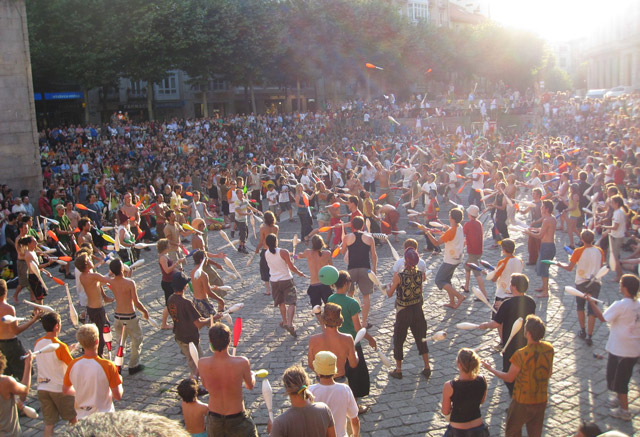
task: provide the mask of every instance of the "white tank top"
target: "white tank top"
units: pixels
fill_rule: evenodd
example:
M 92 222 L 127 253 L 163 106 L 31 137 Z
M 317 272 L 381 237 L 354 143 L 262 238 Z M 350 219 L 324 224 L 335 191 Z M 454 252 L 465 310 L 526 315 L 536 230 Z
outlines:
M 267 249 L 265 252 L 265 258 L 267 262 L 269 268 L 270 278 L 270 282 L 276 282 L 280 281 L 289 280 L 293 278 L 293 277 L 286 262 L 282 258 L 280 254 L 281 249 L 276 247 L 276 254 L 272 253 Z

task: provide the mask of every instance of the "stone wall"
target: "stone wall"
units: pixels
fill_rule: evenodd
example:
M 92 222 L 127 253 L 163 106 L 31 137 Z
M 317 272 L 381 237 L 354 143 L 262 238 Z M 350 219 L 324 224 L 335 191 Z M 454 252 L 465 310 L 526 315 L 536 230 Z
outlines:
M 24 0 L 0 0 L 0 184 L 8 184 L 14 191 L 15 196 L 23 189 L 29 189 L 31 202 L 36 208 L 39 190 L 42 186 L 42 173 L 40 165 L 31 69 L 25 4 Z

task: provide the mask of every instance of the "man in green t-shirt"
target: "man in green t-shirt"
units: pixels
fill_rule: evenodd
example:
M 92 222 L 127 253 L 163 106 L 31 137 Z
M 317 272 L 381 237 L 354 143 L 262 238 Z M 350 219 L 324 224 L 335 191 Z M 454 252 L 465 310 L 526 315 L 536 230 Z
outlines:
M 328 301 L 336 304 L 341 307 L 341 311 L 344 321 L 342 325 L 339 329 L 339 332 L 351 335 L 355 338 L 356 334 L 362 327 L 359 315 L 361 311 L 360 304 L 355 299 L 348 296 L 347 293 L 351 284 L 351 278 L 347 271 L 341 270 L 335 284 L 336 292 L 329 297 Z M 369 395 L 369 387 L 370 383 L 369 374 L 362 348 L 360 344 L 355 345 L 358 360 L 358 364 L 355 368 L 351 368 L 347 363 L 345 366 L 345 374 L 347 377 L 349 385 L 356 399 Z M 376 349 L 377 347 L 375 339 L 367 333 L 364 338 L 366 338 L 370 346 Z M 368 410 L 368 406 L 359 405 L 359 414 L 362 414 Z

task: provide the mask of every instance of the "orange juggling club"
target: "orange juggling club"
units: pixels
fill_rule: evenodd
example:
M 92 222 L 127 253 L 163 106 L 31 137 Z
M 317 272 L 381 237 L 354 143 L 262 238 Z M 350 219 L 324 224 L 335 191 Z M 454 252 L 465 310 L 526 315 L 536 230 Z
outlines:
M 371 63 L 365 63 L 365 67 L 370 69 L 374 69 L 383 70 L 383 68 L 377 66 Z
M 467 161 L 465 160 L 460 160 L 462 161 L 453 162 L 453 165 L 463 165 L 467 164 Z
M 47 233 L 47 235 L 53 239 L 54 241 L 59 242 L 59 240 L 55 233 L 51 230 L 50 229 Z

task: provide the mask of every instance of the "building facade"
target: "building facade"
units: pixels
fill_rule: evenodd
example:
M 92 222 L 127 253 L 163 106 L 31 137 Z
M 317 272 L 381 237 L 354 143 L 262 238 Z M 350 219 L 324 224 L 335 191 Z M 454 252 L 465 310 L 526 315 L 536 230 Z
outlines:
M 618 86 L 629 86 L 640 87 L 640 25 L 640 2 L 635 0 L 627 2 L 614 2 L 610 6 L 612 14 L 603 20 L 590 34 L 586 41 L 584 55 L 587 62 L 587 88 L 592 89 L 612 88 Z

